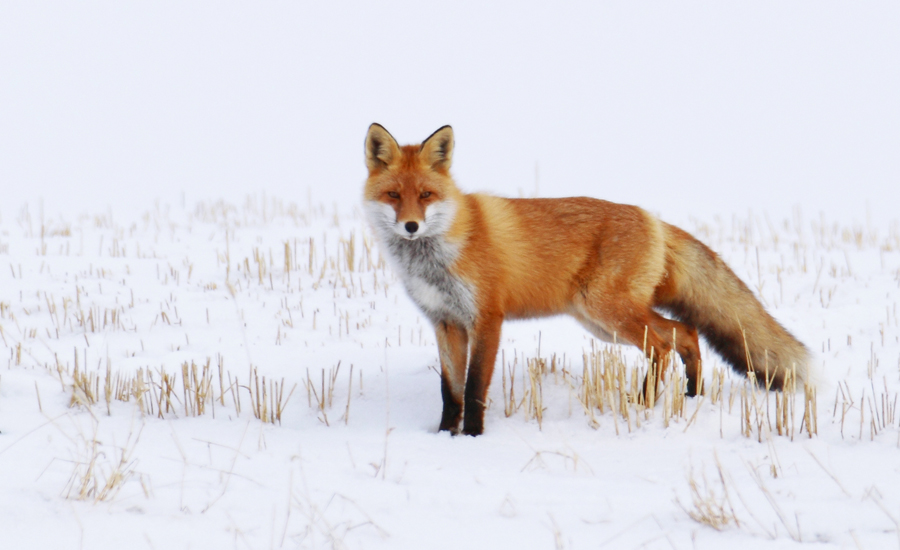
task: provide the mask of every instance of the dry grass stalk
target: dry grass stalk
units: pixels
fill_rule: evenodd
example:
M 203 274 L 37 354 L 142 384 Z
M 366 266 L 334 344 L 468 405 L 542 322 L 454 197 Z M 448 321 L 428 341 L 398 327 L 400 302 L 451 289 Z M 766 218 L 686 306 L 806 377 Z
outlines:
M 83 456 L 76 460 L 74 469 L 63 491 L 66 499 L 100 502 L 112 500 L 126 482 L 134 476 L 137 463 L 132 457 L 141 434 L 142 427 L 137 433 L 131 432 L 124 446 L 113 449 L 110 454 L 114 459 L 109 459 L 103 445 L 97 440 L 96 425 L 90 441 L 83 438 Z M 143 483 L 145 495 L 148 491 Z
M 170 415 L 201 416 L 210 412 L 214 418 L 216 401 L 222 406 L 233 405 L 236 414 L 240 415 L 242 411 L 239 389 L 246 389 L 250 395 L 251 407 L 255 417 L 267 423 L 280 423 L 285 408 L 296 388 L 296 384 L 285 394 L 285 379 L 277 381 L 260 377 L 255 367 L 250 370 L 248 385 L 243 385 L 224 368 L 224 359 L 219 355 L 217 367 L 213 368 L 209 357 L 202 366 L 193 361 L 182 363 L 180 375 L 166 372 L 161 366 L 155 370 L 140 368 L 130 374 L 113 371 L 108 360 L 104 375 L 82 370 L 76 359 L 76 366 L 70 373 L 67 367 L 57 363 L 57 372 L 61 381 L 68 376 L 71 381 L 63 386 L 71 391 L 70 406 L 79 406 L 89 410 L 103 398 L 107 414 L 111 415 L 113 401 L 134 402 L 141 413 L 162 418 Z M 333 399 L 333 387 L 338 371 L 332 368 L 331 395 L 326 395 L 328 407 Z M 215 395 L 215 386 L 218 386 L 219 396 Z M 213 379 L 219 376 L 218 385 Z
M 797 431 L 794 397 L 796 390 L 796 374 L 793 370 L 785 374 L 785 391 L 770 392 L 767 388 L 773 383 L 771 375 L 761 384 L 752 371 L 742 384 L 726 385 L 727 371 L 721 367 L 712 368 L 706 397 L 696 400 L 696 406 L 688 419 L 685 394 L 686 378 L 672 352 L 661 361 L 645 360 L 629 365 L 618 346 L 604 346 L 583 354 L 582 375 L 573 377 L 564 367 L 558 372 L 555 357 L 550 360 L 517 355 L 508 362 L 504 352 L 501 357 L 501 388 L 505 416 L 510 417 L 521 409 L 527 419 L 535 418 L 541 427 L 546 408 L 543 404 L 543 379 L 553 373 L 554 380 L 559 381 L 559 372 L 593 427 L 599 427 L 599 417 L 611 411 L 616 433 L 621 418 L 629 432 L 651 419 L 658 400 L 662 402 L 662 422 L 664 427 L 681 420 L 687 420 L 685 431 L 693 424 L 704 402 L 719 406 L 720 431 L 724 437 L 723 419 L 727 393 L 729 414 L 738 402 L 742 435 L 763 442 L 775 434 L 793 438 Z M 804 390 L 804 412 L 800 432 L 805 429 L 810 436 L 817 434 L 816 389 L 809 387 Z M 886 418 L 895 419 L 895 404 L 886 396 L 867 403 L 881 405 L 874 413 L 872 428 L 877 434 Z M 313 386 L 308 385 L 310 406 L 315 395 L 317 408 L 322 409 L 321 398 Z M 525 375 L 517 390 L 516 373 L 521 362 L 525 367 Z M 666 364 L 665 375 L 659 381 L 655 365 Z M 662 389 L 650 391 L 654 385 Z
M 853 410 L 858 410 L 860 415 L 860 428 L 859 437 L 862 438 L 863 429 L 866 424 L 866 411 L 868 410 L 870 441 L 890 427 L 898 427 L 897 422 L 897 405 L 898 397 L 896 393 L 891 395 L 887 385 L 886 377 L 883 377 L 883 387 L 879 390 L 874 384 L 874 380 L 870 379 L 869 384 L 871 391 L 871 396 L 867 396 L 865 388 L 858 403 L 851 397 L 852 393 L 846 380 L 838 384 L 838 390 L 836 394 L 833 416 L 836 416 L 839 397 L 840 399 L 842 437 L 844 424 L 849 412 Z
M 667 427 L 674 418 L 684 418 L 684 378 L 679 368 L 669 368 L 663 380 L 659 379 L 659 361 L 647 360 L 642 364 L 628 365 L 623 356 L 620 347 L 606 346 L 598 350 L 594 348 L 590 354 L 585 354 L 582 378 L 582 405 L 594 421 L 593 411 L 597 409 L 602 415 L 608 410 L 623 418 L 630 432 L 635 426 L 640 427 L 641 421 L 649 419 L 658 399 L 663 399 L 663 422 Z M 674 364 L 673 354 L 662 360 Z M 661 394 L 657 389 L 661 381 L 664 386 Z
M 606 346 L 599 348 L 593 347 L 590 353 L 584 353 L 581 376 L 573 375 L 554 355 L 549 359 L 515 355 L 512 361 L 507 361 L 504 351 L 501 360 L 501 387 L 505 417 L 509 417 L 522 409 L 527 419 L 535 418 L 541 427 L 546 408 L 543 404 L 544 378 L 552 375 L 557 384 L 561 381 L 570 389 L 570 398 L 576 398 L 593 428 L 599 426 L 599 416 L 611 412 L 617 434 L 619 429 L 618 418 L 622 417 L 629 431 L 640 428 L 643 422 L 650 419 L 659 399 L 663 401 L 662 412 L 664 425 L 685 417 L 685 396 L 686 380 L 681 369 L 674 368 L 674 354 L 665 358 L 673 367 L 667 369 L 663 380 L 658 380 L 657 368 L 650 367 L 650 360 L 639 361 L 636 365 L 629 365 L 618 346 Z M 517 391 L 516 374 L 520 361 L 525 367 L 525 376 Z M 662 384 L 662 390 L 658 392 L 644 389 Z
M 501 360 L 502 382 L 502 391 L 504 403 L 504 414 L 508 417 L 523 409 L 526 419 L 535 418 L 541 427 L 545 408 L 543 404 L 543 378 L 555 369 L 555 362 L 552 367 L 548 367 L 547 360 L 540 358 L 522 358 L 525 366 L 525 375 L 522 380 L 522 399 L 517 399 L 515 387 L 516 372 L 519 361 L 519 356 L 515 356 L 511 364 L 507 363 L 504 352 Z
M 541 430 L 544 410 L 543 403 L 543 392 L 542 381 L 546 368 L 546 361 L 540 358 L 527 360 L 527 370 L 530 388 L 529 397 L 527 401 L 526 418 L 531 417 L 536 418 L 539 428 Z
M 99 388 L 99 376 L 95 373 L 89 373 L 79 369 L 77 362 L 72 375 L 72 381 L 70 388 L 72 392 L 69 405 L 70 407 L 79 406 L 89 409 L 98 402 Z
M 290 241 L 284 241 L 284 274 L 289 275 L 292 269 L 292 255 Z
M 709 386 L 709 396 L 710 402 L 714 405 L 722 402 L 724 392 L 725 372 L 725 368 L 712 368 L 712 380 Z
M 816 388 L 808 384 L 804 384 L 804 414 L 800 432 L 802 433 L 804 426 L 810 438 L 814 435 L 817 435 L 817 415 L 816 392 Z
M 345 411 L 343 418 L 346 426 L 349 421 L 349 413 L 351 401 L 352 393 L 353 369 L 353 364 L 351 364 L 348 379 L 348 393 Z
M 795 396 L 797 392 L 797 380 L 796 373 L 793 369 L 785 373 L 783 390 L 771 392 L 766 389 L 771 383 L 771 379 L 767 379 L 764 385 L 759 384 L 753 372 L 748 373 L 747 381 L 740 385 L 739 390 L 732 387 L 729 397 L 729 412 L 735 396 L 739 397 L 739 403 L 742 435 L 749 438 L 754 438 L 761 442 L 768 439 L 775 434 L 793 439 L 795 435 L 806 430 L 810 437 L 817 434 L 817 396 L 815 388 L 804 384 L 804 411 L 798 431 L 796 421 Z M 714 372 L 713 388 L 717 387 L 719 378 Z M 774 400 L 774 427 L 772 423 L 771 404 Z M 716 391 L 716 397 L 721 399 L 721 391 Z
M 504 404 L 504 413 L 507 418 L 516 413 L 522 405 L 524 405 L 528 397 L 527 388 L 523 382 L 523 390 L 524 396 L 521 400 L 517 400 L 515 390 L 515 379 L 518 362 L 518 357 L 514 356 L 513 362 L 509 364 L 506 362 L 504 350 L 502 358 L 502 381 Z M 507 375 L 509 380 L 509 384 L 507 387 Z
M 799 519 L 795 513 L 794 522 L 791 522 L 788 516 L 782 509 L 772 493 L 767 488 L 759 471 L 748 463 L 746 465 L 752 478 L 769 503 L 779 520 L 785 528 L 791 538 L 797 542 L 802 542 L 802 538 L 799 523 Z
M 741 526 L 731 502 L 725 474 L 721 463 L 716 455 L 717 478 L 712 483 L 708 481 L 704 471 L 699 481 L 696 477 L 692 466 L 687 479 L 691 497 L 691 507 L 684 506 L 679 500 L 675 500 L 694 521 L 720 531 L 729 528 L 732 524 L 737 527 Z
M 351 231 L 349 239 L 341 239 L 340 242 L 344 252 L 344 256 L 346 263 L 347 272 L 355 272 L 355 236 L 353 231 Z
M 245 387 L 250 394 L 251 408 L 255 417 L 265 423 L 281 424 L 283 411 L 296 388 L 295 383 L 286 397 L 284 393 L 285 383 L 283 377 L 280 382 L 269 379 L 267 384 L 265 376 L 260 377 L 256 368 L 254 366 L 250 373 L 250 383 Z
M 182 386 L 184 398 L 183 405 L 186 416 L 202 416 L 206 411 L 206 406 L 215 403 L 212 388 L 212 371 L 209 358 L 198 375 L 198 365 L 192 361 L 190 365 L 186 362 L 182 364 Z
M 335 367 L 330 368 L 327 377 L 324 368 L 321 372 L 320 384 L 318 390 L 316 387 L 316 382 L 313 381 L 307 368 L 307 377 L 305 383 L 308 396 L 308 403 L 311 408 L 315 408 L 318 412 L 320 421 L 330 426 L 326 409 L 331 409 L 334 398 L 334 393 L 341 363 L 339 362 Z M 348 389 L 348 400 L 346 405 L 344 418 L 346 423 L 349 413 L 350 397 Z M 352 364 L 350 375 L 352 380 Z

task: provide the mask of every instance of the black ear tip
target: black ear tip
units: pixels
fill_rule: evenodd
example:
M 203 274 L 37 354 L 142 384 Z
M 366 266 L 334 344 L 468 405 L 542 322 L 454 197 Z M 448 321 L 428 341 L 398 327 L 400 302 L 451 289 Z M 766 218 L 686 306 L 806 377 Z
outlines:
M 373 122 L 369 127 L 366 133 L 370 135 L 377 130 L 380 130 L 381 132 L 389 134 L 389 132 L 380 124 L 376 122 Z
M 396 141 L 387 129 L 380 124 L 375 122 L 373 122 L 369 127 L 367 134 L 367 140 L 372 139 L 383 138 L 382 141 L 387 141 L 396 143 Z
M 452 136 L 452 127 L 449 125 L 445 125 L 435 131 L 422 142 L 422 147 L 430 140 L 437 135 L 445 131 L 445 130 L 449 130 Z

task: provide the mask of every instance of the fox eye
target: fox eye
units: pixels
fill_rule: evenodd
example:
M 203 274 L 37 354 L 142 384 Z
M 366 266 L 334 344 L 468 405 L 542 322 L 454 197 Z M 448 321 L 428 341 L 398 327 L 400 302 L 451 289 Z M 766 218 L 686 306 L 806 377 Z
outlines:
M 390 198 L 395 199 L 399 199 L 400 197 L 399 193 L 392 191 L 390 191 L 387 193 Z
M 432 195 L 432 192 L 428 191 L 425 191 L 420 194 L 420 198 L 424 199 L 427 198 Z

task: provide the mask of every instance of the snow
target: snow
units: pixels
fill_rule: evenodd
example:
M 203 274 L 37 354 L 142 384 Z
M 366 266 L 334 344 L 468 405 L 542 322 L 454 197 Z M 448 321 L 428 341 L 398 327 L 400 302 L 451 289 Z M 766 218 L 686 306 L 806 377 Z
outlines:
M 900 142 L 899 11 L 895 4 L 793 3 L 646 5 L 390 4 L 248 6 L 160 2 L 153 5 L 18 3 L 0 5 L 0 395 L 0 520 L 5 548 L 449 548 L 454 547 L 649 548 L 792 547 L 811 542 L 830 548 L 891 548 L 900 542 L 900 419 L 894 405 L 900 388 L 900 221 L 896 216 Z M 801 429 L 805 392 L 794 395 L 793 437 L 774 434 L 775 394 L 769 395 L 748 438 L 742 432 L 742 377 L 727 374 L 722 401 L 689 397 L 682 413 L 668 420 L 666 402 L 626 417 L 581 407 L 582 354 L 614 349 L 629 366 L 642 365 L 639 350 L 604 347 L 568 318 L 506 323 L 482 437 L 437 434 L 441 403 L 434 334 L 378 251 L 362 215 L 363 137 L 372 120 L 383 124 L 402 142 L 417 142 L 445 123 L 453 124 L 457 141 L 453 171 L 461 188 L 511 196 L 587 195 L 641 205 L 693 233 L 721 254 L 781 322 L 813 350 L 818 370 L 817 435 Z M 558 371 L 541 376 L 542 421 L 525 405 L 506 416 L 505 367 L 516 362 L 516 399 L 526 397 L 525 361 L 557 357 Z M 251 411 L 257 384 L 283 384 L 281 421 L 262 422 Z M 734 516 L 718 530 L 693 519 L 692 482 L 712 509 Z M 184 366 L 210 382 L 209 398 L 186 405 Z M 105 380 L 134 383 L 139 375 L 147 392 L 106 401 Z M 163 373 L 175 383 L 169 411 L 160 399 Z M 721 361 L 704 347 L 707 385 Z

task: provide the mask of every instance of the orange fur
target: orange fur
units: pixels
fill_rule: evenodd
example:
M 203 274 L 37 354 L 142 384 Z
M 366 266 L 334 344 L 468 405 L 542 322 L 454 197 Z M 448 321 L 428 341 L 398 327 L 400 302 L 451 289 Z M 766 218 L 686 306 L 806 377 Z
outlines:
M 363 199 L 373 228 L 415 301 L 435 326 L 440 354 L 444 408 L 440 429 L 455 432 L 462 417 L 464 433 L 475 435 L 483 432 L 483 413 L 504 320 L 570 314 L 597 337 L 644 347 L 652 359 L 664 357 L 674 349 L 686 365 L 689 395 L 702 391 L 698 331 L 739 371 L 755 370 L 758 378 L 780 389 L 785 369 L 795 368 L 802 380 L 807 379 L 808 350 L 777 323 L 717 255 L 686 232 L 661 221 L 639 208 L 586 197 L 555 199 L 510 199 L 460 192 L 449 173 L 453 148 L 453 133 L 447 125 L 417 146 L 400 146 L 382 126 L 373 123 L 366 138 L 366 161 L 369 171 Z M 670 313 L 675 319 L 665 318 L 659 311 Z

